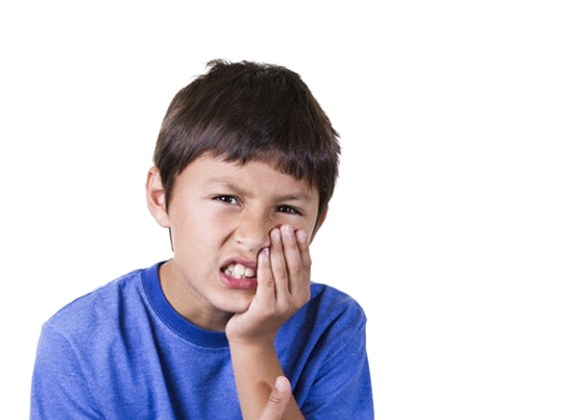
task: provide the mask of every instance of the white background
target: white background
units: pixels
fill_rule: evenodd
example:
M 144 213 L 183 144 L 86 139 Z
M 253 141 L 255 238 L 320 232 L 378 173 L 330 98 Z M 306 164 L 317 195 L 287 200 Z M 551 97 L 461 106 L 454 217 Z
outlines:
M 160 123 L 171 97 L 213 58 L 243 59 L 284 64 L 302 75 L 342 136 L 343 154 L 341 175 L 328 219 L 312 247 L 315 280 L 346 290 L 364 306 L 368 317 L 368 343 L 377 419 L 580 419 L 580 151 L 580 15 L 574 1 L 405 1 L 383 2 L 227 2 L 19 1 L 0 5 L 0 113 L 2 290 L 1 297 L 0 418 L 28 417 L 30 377 L 41 323 L 67 302 L 124 273 L 171 256 L 167 236 L 146 211 L 143 186 Z

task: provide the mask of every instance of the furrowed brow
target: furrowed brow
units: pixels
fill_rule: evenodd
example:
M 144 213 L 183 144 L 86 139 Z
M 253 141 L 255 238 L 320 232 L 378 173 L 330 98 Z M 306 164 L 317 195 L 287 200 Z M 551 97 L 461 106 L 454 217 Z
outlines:
M 243 188 L 227 180 L 219 179 L 211 179 L 206 182 L 206 186 L 215 187 L 219 187 L 223 188 L 227 190 L 233 191 L 237 193 L 247 194 L 248 192 Z

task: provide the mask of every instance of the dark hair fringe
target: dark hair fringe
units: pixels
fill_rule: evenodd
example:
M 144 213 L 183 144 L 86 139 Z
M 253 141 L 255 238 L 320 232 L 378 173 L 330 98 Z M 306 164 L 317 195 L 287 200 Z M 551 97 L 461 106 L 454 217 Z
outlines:
M 273 164 L 278 170 L 317 188 L 320 196 L 319 213 L 326 207 L 333 193 L 338 171 L 340 148 L 338 134 L 333 128 L 329 119 L 298 74 L 280 66 L 247 62 L 231 63 L 224 60 L 214 60 L 208 63 L 209 71 L 179 91 L 173 99 L 165 116 L 158 138 L 154 156 L 154 163 L 159 169 L 166 193 L 166 202 L 168 206 L 176 177 L 195 159 L 206 153 L 242 164 L 254 160 L 263 161 Z

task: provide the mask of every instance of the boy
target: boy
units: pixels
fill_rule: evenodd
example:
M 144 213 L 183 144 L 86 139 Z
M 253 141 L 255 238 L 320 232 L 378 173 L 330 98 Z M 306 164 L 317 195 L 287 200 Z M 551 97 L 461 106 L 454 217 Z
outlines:
M 246 62 L 234 63 L 215 61 L 209 64 L 209 71 L 178 92 L 171 103 L 162 124 L 146 186 L 148 208 L 159 225 L 169 229 L 174 258 L 128 274 L 64 307 L 43 326 L 33 378 L 31 414 L 33 418 L 181 419 L 190 418 L 230 419 L 235 418 L 373 418 L 372 397 L 365 343 L 365 314 L 356 302 L 334 288 L 310 282 L 309 244 L 323 223 L 338 173 L 339 146 L 335 130 L 299 75 L 283 67 Z

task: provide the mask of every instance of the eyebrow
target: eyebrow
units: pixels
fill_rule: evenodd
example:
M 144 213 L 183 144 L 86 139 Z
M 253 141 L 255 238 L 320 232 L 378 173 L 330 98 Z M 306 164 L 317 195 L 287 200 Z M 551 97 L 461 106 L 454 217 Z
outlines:
M 213 185 L 217 185 L 231 190 L 242 195 L 251 195 L 249 191 L 234 184 L 226 180 L 217 178 L 208 180 L 205 184 L 210 186 Z M 297 191 L 295 192 L 291 192 L 287 194 L 279 195 L 274 196 L 277 201 L 309 201 L 313 199 L 313 197 L 302 192 Z

